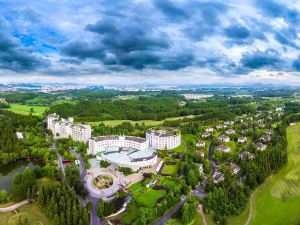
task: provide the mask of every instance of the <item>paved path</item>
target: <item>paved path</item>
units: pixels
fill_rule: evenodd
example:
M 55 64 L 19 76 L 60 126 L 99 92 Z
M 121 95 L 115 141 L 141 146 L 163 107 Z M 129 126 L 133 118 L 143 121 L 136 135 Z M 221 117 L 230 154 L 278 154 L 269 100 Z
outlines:
M 204 205 L 200 204 L 198 205 L 198 209 L 202 217 L 203 223 L 204 225 L 208 225 L 206 219 L 205 215 L 203 211 L 203 206 Z
M 162 225 L 166 224 L 169 219 L 173 216 L 173 214 L 177 212 L 186 201 L 187 200 L 186 197 L 184 198 L 174 207 L 166 214 L 164 216 L 154 223 L 152 224 L 155 225 Z
M 187 200 L 186 198 L 182 198 L 181 201 L 166 214 L 153 224 L 154 225 L 164 225 L 180 208 L 186 201 Z M 212 175 L 211 173 L 197 188 L 192 191 L 192 194 L 197 196 L 201 198 L 203 198 L 205 197 L 205 193 L 202 192 L 203 189 L 208 182 L 209 178 L 216 172 L 217 168 L 211 161 L 211 165 L 213 169 Z
M 97 214 L 98 202 L 98 198 L 97 198 L 93 196 L 89 193 L 89 194 L 87 197 L 87 199 L 93 203 L 93 207 L 91 211 L 91 220 L 90 224 L 93 225 L 105 224 L 105 220 L 101 221 L 100 220 Z M 82 169 L 81 170 L 80 178 L 82 182 L 86 185 L 86 184 L 85 178 L 87 173 L 86 167 L 84 161 L 80 155 L 73 150 L 69 151 L 79 160 L 80 160 Z M 83 200 L 82 203 L 84 203 Z
M 0 212 L 8 212 L 13 211 L 22 206 L 28 203 L 28 200 L 24 200 L 24 201 L 18 203 L 11 206 L 9 206 L 4 208 L 0 208 Z
M 255 196 L 257 192 L 258 192 L 269 183 L 272 178 L 272 174 L 268 179 L 267 181 L 266 181 L 260 186 L 251 194 L 250 201 L 250 209 L 248 217 L 246 222 L 245 225 L 249 225 L 253 215 L 253 211 Z

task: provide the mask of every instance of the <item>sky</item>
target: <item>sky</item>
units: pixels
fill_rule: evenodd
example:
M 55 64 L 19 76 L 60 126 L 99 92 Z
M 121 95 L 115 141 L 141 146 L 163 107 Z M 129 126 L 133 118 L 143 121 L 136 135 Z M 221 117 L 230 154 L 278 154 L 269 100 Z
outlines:
M 226 83 L 239 84 L 271 83 L 278 84 L 300 85 L 300 0 L 273 1 L 269 0 L 230 0 L 226 1 L 176 0 L 59 0 L 45 0 L 41 1 L 31 0 L 0 0 L 0 83 L 23 82 L 52 83 L 70 83 L 104 85 L 136 85 L 153 84 L 157 85 L 218 84 Z

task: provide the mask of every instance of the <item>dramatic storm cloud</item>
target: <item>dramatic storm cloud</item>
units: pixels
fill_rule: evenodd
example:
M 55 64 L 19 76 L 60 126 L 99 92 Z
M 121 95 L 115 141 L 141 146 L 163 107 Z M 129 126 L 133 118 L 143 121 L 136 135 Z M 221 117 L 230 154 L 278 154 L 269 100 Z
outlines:
M 89 1 L 77 1 L 57 0 L 37 1 L 30 0 L 0 1 L 0 82 L 20 81 L 57 82 L 76 82 L 113 84 L 119 81 L 124 83 L 189 84 L 237 82 L 286 82 L 299 83 L 300 59 L 300 0 L 281 1 L 261 0 L 241 1 L 161 0 L 131 0 L 113 1 L 109 0 Z M 273 74 L 277 74 L 275 81 Z

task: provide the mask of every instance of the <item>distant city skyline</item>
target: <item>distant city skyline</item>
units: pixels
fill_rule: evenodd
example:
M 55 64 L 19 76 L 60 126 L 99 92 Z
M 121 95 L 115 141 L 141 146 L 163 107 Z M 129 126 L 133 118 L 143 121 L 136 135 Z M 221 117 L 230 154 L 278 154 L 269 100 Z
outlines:
M 300 85 L 300 0 L 277 1 L 265 0 L 252 0 L 246 1 L 234 0 L 229 3 L 224 1 L 168 0 L 81 1 L 54 0 L 40 1 L 27 0 L 7 1 L 0 1 L 0 83 L 72 83 L 86 85 L 173 85 L 228 84 L 242 85 L 260 83 L 282 85 Z

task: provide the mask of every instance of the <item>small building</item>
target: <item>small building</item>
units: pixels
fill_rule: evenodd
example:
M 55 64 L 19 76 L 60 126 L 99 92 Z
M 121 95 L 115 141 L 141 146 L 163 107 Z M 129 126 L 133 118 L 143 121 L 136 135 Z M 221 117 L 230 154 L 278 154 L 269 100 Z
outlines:
M 242 137 L 239 137 L 237 141 L 240 143 L 245 143 L 247 140 L 248 139 L 244 136 L 240 136 Z
M 267 147 L 267 145 L 262 143 L 261 143 L 257 143 L 256 148 L 258 149 L 256 150 L 265 151 Z
M 270 135 L 269 136 L 273 134 L 273 131 L 271 129 L 267 129 L 266 131 L 266 135 Z
M 211 133 L 215 130 L 211 127 L 209 127 L 205 129 L 205 132 L 207 133 Z
M 215 172 L 213 176 L 213 179 L 214 183 L 218 183 L 224 180 L 224 176 L 223 173 L 219 172 Z
M 195 154 L 203 158 L 205 157 L 205 153 L 203 152 L 199 152 L 201 151 L 198 152 Z
M 274 110 L 276 110 L 276 112 L 283 112 L 284 110 L 284 108 L 282 107 L 278 107 Z
M 20 132 L 16 132 L 17 139 L 20 140 L 25 140 L 25 135 L 22 135 L 24 134 Z
M 198 141 L 196 144 L 196 147 L 205 147 L 206 143 L 207 142 L 202 141 Z
M 78 168 L 79 166 L 80 168 L 81 164 L 80 160 L 75 160 L 75 164 Z
M 227 143 L 230 141 L 230 137 L 225 135 L 219 135 L 218 138 L 220 141 Z
M 226 132 L 226 134 L 231 135 L 231 134 L 235 134 L 237 132 L 233 129 L 228 129 Z
M 229 168 L 234 176 L 235 175 L 238 173 L 239 173 L 240 169 L 236 164 L 232 163 L 229 164 Z
M 216 130 L 217 128 L 218 130 L 223 128 L 223 125 L 221 124 L 217 124 L 216 126 Z
M 268 135 L 262 135 L 260 138 L 260 140 L 264 142 L 265 143 L 270 142 L 271 141 L 271 137 Z
M 248 129 L 242 129 L 242 134 L 245 135 L 246 135 L 246 134 L 248 131 Z
M 207 132 L 203 134 L 202 133 L 202 138 L 207 138 L 211 136 L 211 133 L 207 133 Z
M 199 170 L 200 174 L 203 174 L 203 164 L 199 164 Z
M 225 120 L 224 125 L 233 125 L 234 123 L 234 121 L 226 121 Z
M 225 152 L 230 152 L 231 150 L 232 149 L 228 146 L 223 145 L 219 145 L 218 147 L 217 145 L 217 150 L 219 150 Z
M 243 151 L 239 153 L 240 158 L 243 159 L 248 159 L 252 160 L 254 157 L 255 156 L 251 153 L 247 151 Z

